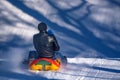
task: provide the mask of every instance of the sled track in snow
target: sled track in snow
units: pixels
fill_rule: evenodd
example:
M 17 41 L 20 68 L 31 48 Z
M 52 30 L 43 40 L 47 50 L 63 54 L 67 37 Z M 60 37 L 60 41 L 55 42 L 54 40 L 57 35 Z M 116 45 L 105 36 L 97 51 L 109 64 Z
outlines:
M 54 72 L 48 71 L 39 71 L 34 73 L 39 76 L 40 75 L 49 79 L 58 79 L 73 80 L 119 80 L 120 78 L 120 59 L 117 59 L 113 58 L 115 59 L 110 58 L 112 59 L 108 58 L 109 59 L 101 58 L 68 58 L 68 66 L 67 64 L 66 68 L 63 68 L 58 71 Z
M 119 80 L 120 78 L 120 59 L 114 59 L 116 58 L 112 59 L 108 58 L 109 59 L 101 58 L 68 58 L 68 63 L 66 67 L 65 68 L 61 68 L 60 70 L 55 72 L 49 71 L 31 72 L 26 69 L 24 71 L 24 67 L 20 67 L 23 69 L 17 69 L 17 71 L 16 71 L 11 68 L 13 73 L 15 71 L 16 74 L 21 73 L 23 75 L 29 75 L 33 76 L 33 75 L 38 77 L 40 76 L 44 77 L 48 79 L 55 79 L 59 80 L 57 79 L 73 80 Z M 8 64 L 4 64 L 2 63 L 0 67 L 1 68 L 5 68 L 5 66 L 9 66 Z M 6 62 L 8 61 L 4 59 L 0 59 L 0 62 Z M 3 75 L 1 72 L 0 79 L 4 79 L 5 78 L 1 75 Z M 6 70 L 5 69 L 5 73 L 4 70 L 2 70 L 5 74 Z M 8 76 L 6 75 L 4 74 L 4 76 Z M 14 76 L 16 75 L 12 75 L 12 77 Z M 10 63 L 11 65 L 13 64 L 11 63 Z M 10 78 L 6 79 L 9 80 L 9 79 Z

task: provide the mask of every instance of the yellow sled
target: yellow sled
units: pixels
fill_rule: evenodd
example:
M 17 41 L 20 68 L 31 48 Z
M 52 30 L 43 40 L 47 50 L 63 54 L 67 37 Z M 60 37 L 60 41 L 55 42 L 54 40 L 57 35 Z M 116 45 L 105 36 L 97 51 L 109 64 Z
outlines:
M 29 68 L 30 70 L 37 71 L 49 71 L 50 70 L 55 71 L 59 70 L 60 66 L 60 62 L 61 64 L 60 59 L 56 59 L 54 60 L 50 58 L 40 58 L 35 60 L 34 59 L 31 63 L 30 61 Z

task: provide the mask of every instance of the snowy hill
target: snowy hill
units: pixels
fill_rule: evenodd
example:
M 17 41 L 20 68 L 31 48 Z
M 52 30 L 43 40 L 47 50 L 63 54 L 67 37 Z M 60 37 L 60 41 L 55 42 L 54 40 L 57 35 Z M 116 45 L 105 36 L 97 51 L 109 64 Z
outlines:
M 3 80 L 33 80 L 56 79 L 77 80 L 119 80 L 120 78 L 120 32 L 120 13 L 120 1 L 118 0 L 1 0 L 0 3 L 0 66 L 0 79 Z M 41 23 L 41 21 L 45 22 L 48 26 L 48 28 L 53 30 L 56 36 L 61 48 L 60 51 L 62 53 L 68 57 L 68 62 L 69 62 L 66 68 L 61 70 L 57 72 L 42 72 L 33 74 L 26 70 L 23 70 L 20 65 L 20 61 L 25 57 L 27 56 L 30 50 L 34 50 L 32 40 L 33 35 L 38 32 L 37 30 L 37 26 L 40 21 Z

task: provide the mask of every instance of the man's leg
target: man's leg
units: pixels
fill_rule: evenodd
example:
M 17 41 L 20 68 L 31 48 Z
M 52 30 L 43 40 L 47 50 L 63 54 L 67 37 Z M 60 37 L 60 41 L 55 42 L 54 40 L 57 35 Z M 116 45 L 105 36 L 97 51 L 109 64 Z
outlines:
M 30 51 L 29 53 L 28 60 L 33 59 L 37 59 L 38 57 L 38 53 L 35 51 Z
M 60 59 L 62 64 L 65 66 L 67 63 L 67 57 L 62 54 L 63 53 L 57 52 L 56 53 L 56 58 L 59 58 Z

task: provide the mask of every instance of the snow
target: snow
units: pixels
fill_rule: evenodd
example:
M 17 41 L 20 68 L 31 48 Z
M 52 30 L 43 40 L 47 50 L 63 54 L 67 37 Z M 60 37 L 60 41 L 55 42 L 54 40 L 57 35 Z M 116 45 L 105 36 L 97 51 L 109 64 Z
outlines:
M 120 2 L 117 0 L 78 0 L 72 1 L 74 0 L 61 0 L 57 1 L 53 0 L 1 0 L 0 3 L 0 80 L 45 80 L 49 79 L 56 80 L 60 79 L 71 80 L 119 80 L 120 78 L 120 23 L 120 19 L 119 21 L 120 15 Z M 48 28 L 53 30 L 61 48 L 60 51 L 63 54 L 68 57 L 68 64 L 65 68 L 61 68 L 59 71 L 55 72 L 48 71 L 48 72 L 44 71 L 38 72 L 32 72 L 26 69 L 26 66 L 25 66 L 20 63 L 22 59 L 27 57 L 30 50 L 34 50 L 33 44 L 32 42 L 32 38 L 35 33 L 38 33 L 37 26 L 39 22 L 45 22 L 48 26 Z

